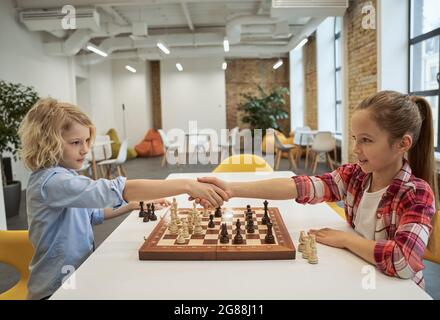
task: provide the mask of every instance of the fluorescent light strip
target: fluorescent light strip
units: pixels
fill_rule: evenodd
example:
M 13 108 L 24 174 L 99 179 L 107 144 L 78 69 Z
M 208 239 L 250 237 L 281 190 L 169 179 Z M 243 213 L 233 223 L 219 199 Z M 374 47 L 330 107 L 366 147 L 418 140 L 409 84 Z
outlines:
M 224 49 L 225 52 L 229 52 L 229 43 L 228 39 L 224 39 L 223 43 Z
M 94 46 L 90 44 L 86 46 L 86 48 L 91 51 L 101 56 L 106 57 L 108 56 L 108 54 Z
M 283 63 L 284 62 L 280 59 L 273 65 L 273 69 L 278 69 Z
M 157 46 L 160 50 L 166 54 L 170 54 L 170 51 L 163 43 L 159 42 L 158 41 Z
M 225 70 L 227 69 L 227 64 L 228 63 L 224 62 L 222 64 L 222 69 Z
M 136 73 L 136 69 L 128 65 L 126 65 L 125 68 L 129 71 L 133 73 Z
M 179 71 L 183 71 L 183 68 L 181 64 L 180 63 L 176 63 L 176 67 L 178 70 Z
M 304 39 L 296 46 L 294 50 L 300 49 L 302 46 L 308 42 L 308 39 L 306 38 Z

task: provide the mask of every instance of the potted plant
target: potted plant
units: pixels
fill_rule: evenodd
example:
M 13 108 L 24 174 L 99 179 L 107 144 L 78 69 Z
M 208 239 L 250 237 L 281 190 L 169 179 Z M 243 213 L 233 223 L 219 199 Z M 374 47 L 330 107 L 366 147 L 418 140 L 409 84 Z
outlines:
M 9 153 L 16 161 L 18 152 L 20 145 L 20 140 L 18 134 L 18 128 L 25 115 L 29 110 L 38 100 L 38 94 L 32 87 L 28 87 L 21 84 L 16 84 L 10 83 L 0 80 L 0 116 L 1 120 L 0 125 L 0 167 L 2 176 L 6 215 L 8 217 L 18 214 L 21 197 L 21 182 L 13 180 L 12 170 L 6 175 L 5 167 L 11 168 L 11 156 L 4 157 L 5 153 Z
M 250 124 L 250 129 L 262 129 L 264 134 L 267 129 L 272 128 L 282 132 L 282 127 L 279 120 L 287 119 L 289 115 L 285 108 L 286 101 L 285 101 L 284 96 L 289 94 L 289 90 L 283 87 L 279 87 L 274 89 L 268 94 L 265 93 L 261 86 L 257 86 L 260 96 L 256 96 L 249 94 L 241 94 L 245 98 L 245 102 L 239 105 L 238 110 L 245 112 L 241 122 Z

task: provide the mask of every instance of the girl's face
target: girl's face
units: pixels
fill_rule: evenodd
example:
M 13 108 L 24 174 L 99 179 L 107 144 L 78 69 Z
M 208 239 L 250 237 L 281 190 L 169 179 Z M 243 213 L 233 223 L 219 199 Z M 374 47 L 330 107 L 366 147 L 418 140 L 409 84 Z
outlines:
M 394 142 L 390 147 L 389 140 L 389 134 L 380 128 L 370 115 L 370 111 L 364 109 L 355 112 L 352 117 L 351 121 L 352 133 L 354 141 L 353 151 L 356 155 L 358 159 L 358 163 L 366 174 L 372 172 L 380 173 L 385 171 L 390 168 L 394 169 L 395 167 L 401 160 L 405 152 L 405 148 L 400 145 L 399 142 Z
M 64 140 L 63 145 L 63 158 L 60 163 L 63 167 L 77 170 L 81 168 L 84 161 L 85 157 L 88 152 L 90 148 L 90 130 L 89 128 L 78 123 L 74 123 L 68 130 L 64 130 L 62 136 Z

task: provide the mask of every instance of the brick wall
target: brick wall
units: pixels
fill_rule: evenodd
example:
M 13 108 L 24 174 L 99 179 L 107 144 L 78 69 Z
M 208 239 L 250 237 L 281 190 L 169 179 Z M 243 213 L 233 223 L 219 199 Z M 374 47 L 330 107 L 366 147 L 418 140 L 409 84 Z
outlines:
M 305 90 L 305 98 L 304 121 L 305 125 L 310 127 L 313 131 L 317 129 L 317 98 L 317 65 L 316 40 L 315 33 L 308 38 L 308 42 L 304 45 L 303 50 L 304 58 Z
M 156 129 L 162 129 L 161 104 L 161 100 L 160 79 L 160 61 L 150 61 L 151 73 L 151 85 L 152 105 L 153 127 Z
M 267 92 L 274 88 L 279 86 L 289 88 L 289 60 L 283 57 L 283 65 L 275 71 L 272 67 L 278 59 L 241 59 L 227 60 L 228 65 L 225 76 L 226 78 L 226 107 L 227 127 L 230 129 L 236 126 L 243 128 L 247 127 L 247 124 L 242 124 L 241 119 L 242 113 L 237 110 L 238 105 L 242 103 L 245 99 L 240 95 L 244 93 L 251 94 L 257 94 L 258 90 L 257 86 L 259 85 Z M 281 123 L 285 131 L 290 132 L 290 119 Z M 290 99 L 287 95 L 286 100 L 286 111 L 290 112 Z
M 369 95 L 377 92 L 377 54 L 376 29 L 366 29 L 362 28 L 362 20 L 364 16 L 362 13 L 362 8 L 365 4 L 370 3 L 377 9 L 376 0 L 371 0 L 367 1 L 350 1 L 350 5 L 344 16 L 344 31 L 346 31 L 347 47 L 347 56 L 343 67 L 348 67 L 347 72 L 348 77 L 347 81 L 348 87 L 348 111 L 349 129 L 350 127 L 350 121 L 354 108 L 365 98 Z M 355 162 L 356 158 L 352 152 L 352 139 L 348 139 L 349 162 Z

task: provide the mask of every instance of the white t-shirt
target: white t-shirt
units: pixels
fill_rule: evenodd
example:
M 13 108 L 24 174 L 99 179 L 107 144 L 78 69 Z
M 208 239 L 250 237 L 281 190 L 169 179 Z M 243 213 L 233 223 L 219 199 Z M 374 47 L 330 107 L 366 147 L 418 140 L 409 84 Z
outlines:
M 355 226 L 354 230 L 365 238 L 371 240 L 375 240 L 376 218 L 376 214 L 378 206 L 383 194 L 387 191 L 388 186 L 378 191 L 374 192 L 367 192 L 369 185 L 365 191 L 361 199 L 354 221 Z

